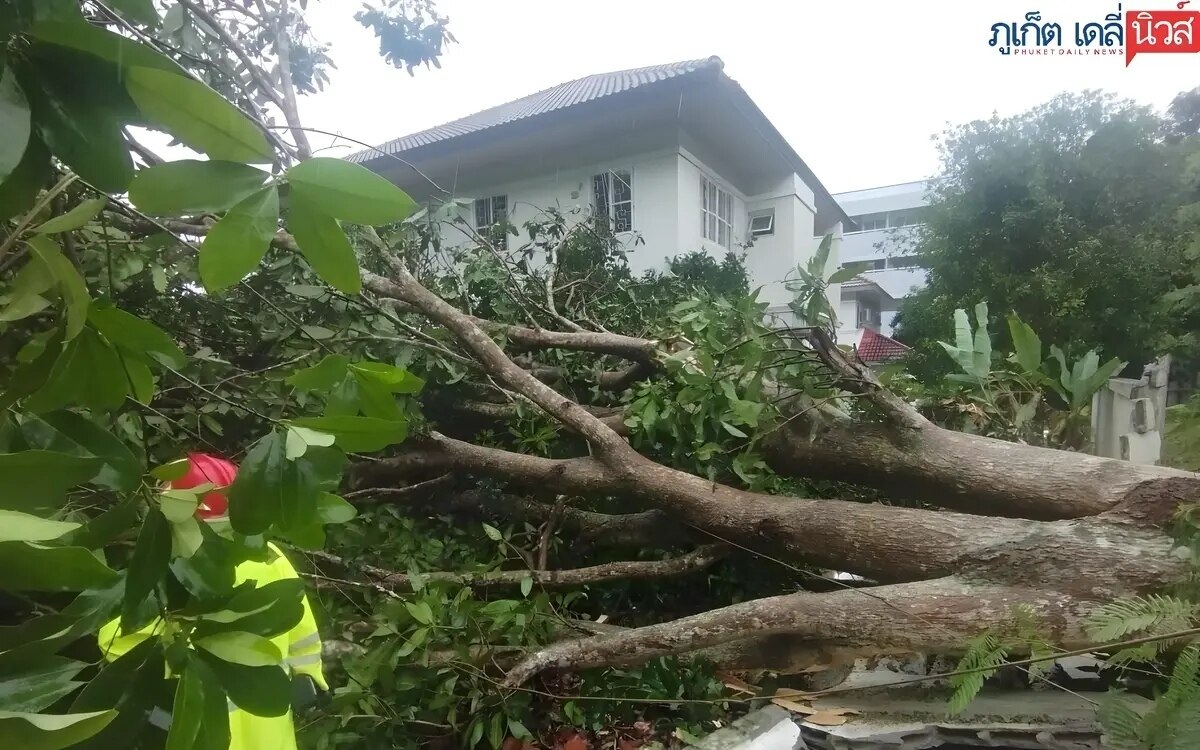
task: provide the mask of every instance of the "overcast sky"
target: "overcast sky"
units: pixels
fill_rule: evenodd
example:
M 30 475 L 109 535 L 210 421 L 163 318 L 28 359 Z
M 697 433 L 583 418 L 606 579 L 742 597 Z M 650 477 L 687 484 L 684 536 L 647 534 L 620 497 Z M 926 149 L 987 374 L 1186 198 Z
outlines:
M 318 38 L 328 43 L 337 66 L 324 93 L 301 100 L 304 123 L 374 143 L 413 132 L 589 74 L 717 55 L 724 60 L 726 73 L 740 83 L 830 190 L 834 192 L 919 179 L 937 172 L 937 153 L 931 138 L 950 124 L 1020 112 L 1061 92 L 1100 88 L 1164 109 L 1178 92 L 1200 84 L 1200 54 L 1141 55 L 1127 68 L 1122 57 L 1005 57 L 987 45 L 992 22 L 1022 20 L 1026 10 L 1040 9 L 1044 22 L 1057 21 L 1071 40 L 1074 21 L 1101 20 L 1117 3 L 1080 0 L 907 0 L 740 0 L 716 2 L 705 0 L 437 0 L 459 44 L 449 46 L 441 70 L 419 70 L 413 78 L 380 59 L 374 36 L 354 21 L 355 0 L 310 1 L 308 16 Z M 1137 8 L 1174 8 L 1174 0 L 1143 0 Z M 327 151 L 327 155 L 345 155 L 351 147 Z M 314 137 L 314 146 L 330 143 Z

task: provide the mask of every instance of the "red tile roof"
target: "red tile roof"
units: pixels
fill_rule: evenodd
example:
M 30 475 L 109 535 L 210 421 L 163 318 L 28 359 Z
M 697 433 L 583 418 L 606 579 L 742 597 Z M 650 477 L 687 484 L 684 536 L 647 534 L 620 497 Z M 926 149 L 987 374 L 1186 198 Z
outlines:
M 860 360 L 867 364 L 892 361 L 902 358 L 910 351 L 909 347 L 887 336 L 868 328 L 863 328 L 861 336 L 857 344 L 857 354 Z

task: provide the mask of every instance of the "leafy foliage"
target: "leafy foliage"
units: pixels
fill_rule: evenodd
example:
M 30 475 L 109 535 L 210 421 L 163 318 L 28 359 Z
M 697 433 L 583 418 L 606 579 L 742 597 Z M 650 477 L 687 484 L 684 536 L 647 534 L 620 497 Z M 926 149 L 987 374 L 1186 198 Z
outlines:
M 1017 116 L 972 122 L 947 131 L 941 139 L 942 172 L 932 185 L 932 200 L 923 230 L 901 241 L 912 244 L 896 251 L 921 257 L 929 272 L 928 286 L 909 297 L 898 319 L 897 337 L 916 348 L 914 374 L 928 382 L 946 369 L 935 342 L 949 336 L 952 311 L 985 299 L 995 308 L 1013 311 L 1047 339 L 1061 344 L 1067 357 L 1078 357 L 1090 348 L 1140 367 L 1160 355 L 1166 346 L 1186 354 L 1194 322 L 1162 305 L 1163 295 L 1178 287 L 1194 265 L 1185 255 L 1196 240 L 1194 212 L 1183 207 L 1197 203 L 1195 175 L 1188 177 L 1200 139 L 1169 137 L 1173 124 L 1145 108 L 1095 92 L 1064 94 Z M 1004 349 L 1012 345 L 1004 331 L 995 343 Z
M 1114 358 L 1101 365 L 1095 350 L 1090 350 L 1070 365 L 1058 345 L 1049 346 L 1050 357 L 1045 360 L 1040 336 L 1014 312 L 1008 316 L 1008 329 L 1013 351 L 997 361 L 990 332 L 987 303 L 976 304 L 974 329 L 965 309 L 954 311 L 956 343 L 938 342 L 961 371 L 945 376 L 945 386 L 927 387 L 894 376 L 891 382 L 920 398 L 926 410 L 955 429 L 1061 448 L 1084 449 L 1090 440 L 1090 408 L 1093 395 L 1125 365 Z

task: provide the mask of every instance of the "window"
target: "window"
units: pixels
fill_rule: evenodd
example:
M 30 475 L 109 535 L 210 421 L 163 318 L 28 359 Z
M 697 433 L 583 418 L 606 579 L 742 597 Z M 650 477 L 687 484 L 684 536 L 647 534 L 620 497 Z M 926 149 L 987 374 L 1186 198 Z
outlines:
M 488 198 L 476 199 L 474 203 L 474 227 L 479 234 L 496 244 L 502 249 L 507 249 L 507 228 L 503 226 L 507 221 L 507 195 L 499 195 Z
M 878 306 L 871 302 L 865 300 L 859 299 L 856 304 L 857 310 L 857 327 L 871 326 L 878 328 L 881 324 L 881 315 Z
M 872 231 L 911 226 L 921 224 L 924 220 L 925 206 L 891 211 L 866 214 L 849 217 L 856 228 L 849 230 L 849 233 Z
M 593 197 L 596 216 L 607 220 L 613 232 L 625 232 L 632 231 L 632 186 L 630 172 L 626 170 L 611 170 L 593 176 Z
M 770 212 L 751 216 L 749 229 L 751 237 L 755 238 L 774 234 L 774 210 Z
M 904 269 L 920 267 L 920 260 L 918 256 L 896 256 L 887 258 L 887 267 L 894 269 Z
M 852 217 L 852 219 L 858 227 L 856 231 L 870 231 L 879 230 L 887 228 L 887 212 L 880 212 L 878 213 L 866 214 Z
M 702 176 L 702 232 L 704 239 L 714 242 L 727 249 L 731 249 L 733 230 L 733 201 L 730 193 L 719 187 L 711 180 Z
M 500 195 L 487 198 L 476 199 L 474 203 L 474 228 L 482 233 L 490 229 L 497 223 L 507 219 L 507 195 Z

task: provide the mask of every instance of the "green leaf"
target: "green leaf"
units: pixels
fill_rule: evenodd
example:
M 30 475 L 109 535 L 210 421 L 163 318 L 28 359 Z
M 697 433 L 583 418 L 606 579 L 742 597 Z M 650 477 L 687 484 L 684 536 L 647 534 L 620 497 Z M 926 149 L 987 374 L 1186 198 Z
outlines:
M 847 282 L 870 268 L 867 263 L 851 263 L 844 266 L 833 273 L 826 281 L 827 284 L 835 284 Z
M 493 750 L 501 750 L 504 739 L 504 731 L 506 724 L 506 716 L 502 711 L 498 711 L 493 714 L 489 723 L 488 734 L 488 740 Z
M 221 632 L 237 631 L 253 633 L 265 637 L 272 638 L 293 628 L 303 616 L 303 583 L 298 579 L 281 579 L 262 586 L 245 588 L 239 587 L 236 594 L 219 609 L 210 611 L 211 606 L 198 616 L 194 637 L 201 637 Z
M 0 182 L 0 221 L 22 214 L 32 207 L 39 192 L 51 174 L 50 154 L 39 136 L 35 134 L 30 137 L 18 164 Z
M 388 387 L 358 371 L 353 371 L 353 377 L 352 386 L 347 386 L 346 391 L 352 390 L 358 402 L 358 410 L 365 416 L 391 421 L 405 420 L 405 416 L 396 399 Z M 326 416 L 336 416 L 335 410 L 327 409 Z
M 334 435 L 296 426 L 288 426 L 285 448 L 286 457 L 291 461 L 304 455 L 309 446 L 331 446 L 334 442 Z
M 503 540 L 503 536 L 499 529 L 487 523 L 483 523 L 482 525 L 486 536 L 493 541 L 499 542 Z
M 337 220 L 322 211 L 321 205 L 310 201 L 298 189 L 291 196 L 288 218 L 288 226 L 300 250 L 319 277 L 340 291 L 347 294 L 358 294 L 361 290 L 358 260 L 353 248 Z
M 35 69 L 35 75 L 21 82 L 30 102 L 38 134 L 49 150 L 82 178 L 100 190 L 109 193 L 124 193 L 133 175 L 133 163 L 122 132 L 123 122 L 113 110 L 99 104 L 90 97 L 81 96 L 56 77 L 36 74 L 40 69 Z
M 175 63 L 150 47 L 87 22 L 77 16 L 69 20 L 43 20 L 34 25 L 29 31 L 30 36 L 49 43 L 91 54 L 105 61 L 125 66 L 139 66 L 156 68 L 183 77 L 183 72 Z
M 192 557 L 199 549 L 204 541 L 199 520 L 192 517 L 179 522 L 172 523 L 170 527 L 171 537 L 171 553 L 173 557 L 187 559 Z
M 121 618 L 121 627 L 124 632 L 133 632 L 145 624 L 139 620 L 143 601 L 152 593 L 168 570 L 172 547 L 170 525 L 161 512 L 151 509 L 147 514 L 135 546 L 126 574 L 126 585 Z
M 192 490 L 180 490 L 168 489 L 159 493 L 159 505 L 163 514 L 170 523 L 180 523 L 193 517 L 200 501 L 200 494 Z
M 13 71 L 5 67 L 0 73 L 0 133 L 5 133 L 4 138 L 0 140 L 0 183 L 4 182 L 18 167 L 27 150 L 31 133 L 31 114 L 28 102 Z
M 58 281 L 67 310 L 67 323 L 64 341 L 71 341 L 83 330 L 91 300 L 87 288 L 86 283 L 73 264 L 63 254 L 56 243 L 48 237 L 30 237 L 26 242 L 38 259 Z
M 287 674 L 279 666 L 246 666 L 225 661 L 201 649 L 197 654 L 204 664 L 209 667 L 216 676 L 228 697 L 236 706 L 258 716 L 282 716 L 290 709 L 292 694 L 291 684 Z
M 133 527 L 138 520 L 140 502 L 134 496 L 109 509 L 87 522 L 81 530 L 70 537 L 70 545 L 94 550 L 102 548 Z
M 333 388 L 345 375 L 349 361 L 345 356 L 338 354 L 331 354 L 326 356 L 316 365 L 297 371 L 287 378 L 286 382 L 301 390 L 312 391 L 327 391 Z
M 433 624 L 433 614 L 429 605 L 423 601 L 418 602 L 405 602 L 404 605 L 407 610 L 418 623 L 429 626 Z
M 280 516 L 283 504 L 288 501 L 286 494 L 289 490 L 289 474 L 292 464 L 287 460 L 285 441 L 278 433 L 272 432 L 261 439 L 251 448 L 241 466 L 236 479 L 228 491 L 230 520 L 234 529 L 244 534 L 258 534 L 267 530 Z
M 35 297 L 43 294 L 52 289 L 58 281 L 52 271 L 35 255 L 31 255 L 28 262 L 19 270 L 9 285 L 7 293 L 8 307 L 19 306 L 25 297 Z M 18 320 L 32 313 L 15 314 L 11 313 L 6 309 L 0 320 Z
M 195 523 L 204 541 L 192 556 L 186 557 L 175 557 L 171 562 L 170 567 L 177 580 L 199 601 L 210 601 L 224 598 L 230 594 L 235 582 L 233 556 L 231 552 L 232 543 L 220 537 L 207 524 Z
M 262 131 L 243 113 L 219 94 L 199 81 L 154 68 L 131 66 L 126 69 L 126 85 L 130 95 L 141 111 L 156 124 L 161 126 L 185 144 L 218 160 L 258 163 L 270 162 L 274 155 Z
M 88 314 L 88 321 L 111 342 L 130 355 L 144 358 L 146 354 L 153 355 L 173 368 L 180 369 L 187 365 L 187 357 L 175 342 L 163 331 L 151 322 L 117 308 L 106 302 L 96 302 L 91 308 Z
M 509 731 L 513 737 L 520 739 L 532 739 L 534 738 L 531 732 L 517 719 L 509 717 L 508 722 Z
M 0 711 L 0 746 L 25 750 L 59 750 L 76 744 L 96 734 L 111 722 L 117 715 L 115 709 L 97 712 L 61 715 L 39 714 Z
M 68 532 L 80 527 L 80 523 L 55 521 L 16 511 L 0 510 L 0 542 L 19 541 L 48 541 L 57 539 Z
M 1028 374 L 1035 374 L 1040 370 L 1042 362 L 1042 346 L 1040 338 L 1031 326 L 1022 321 L 1016 313 L 1011 313 L 1008 317 L 1008 324 L 1015 351 L 1010 359 L 1016 363 Z
M 347 452 L 369 452 L 381 450 L 390 445 L 404 441 L 407 436 L 407 423 L 403 421 L 392 421 L 369 417 L 345 416 L 309 417 L 292 420 L 289 424 L 333 434 L 338 447 Z
M 339 496 L 328 492 L 321 492 L 317 499 L 317 517 L 320 522 L 326 524 L 339 524 L 348 522 L 358 515 L 355 507 Z
M 2 542 L 0 546 L 0 588 L 19 591 L 78 591 L 107 585 L 117 578 L 117 573 L 102 563 L 89 550 L 79 547 L 51 547 L 25 542 Z
M 323 213 L 346 222 L 376 226 L 400 222 L 416 210 L 417 204 L 402 190 L 386 179 L 360 165 L 329 157 L 316 157 L 291 167 L 286 174 L 294 192 L 309 204 L 321 207 Z
M 973 351 L 972 331 L 969 319 L 966 310 L 959 308 L 954 311 L 955 335 L 955 343 L 958 349 L 962 351 L 969 352 Z
M 91 327 L 85 327 L 79 336 L 74 339 L 57 359 L 47 378 L 45 385 L 25 403 L 27 409 L 37 412 L 53 411 L 71 404 L 79 404 L 97 411 L 112 411 L 122 406 L 130 388 L 130 379 L 137 374 L 128 366 L 140 363 L 123 361 L 119 353 Z
M 190 660 L 178 682 L 171 712 L 171 723 L 166 744 L 166 750 L 192 750 L 205 715 L 205 700 L 204 685 L 198 672 L 191 667 L 194 660 Z
M 68 411 L 57 411 L 40 415 L 26 414 L 21 421 L 21 429 L 31 447 L 85 457 L 95 457 L 102 461 L 99 472 L 88 481 L 94 484 L 125 492 L 132 491 L 140 485 L 144 466 L 124 442 L 112 433 L 79 414 Z
M 415 394 L 420 392 L 424 386 L 424 380 L 403 368 L 376 362 L 361 362 L 350 365 L 350 369 L 357 375 L 364 379 L 368 379 L 386 387 L 389 392 L 405 394 Z
M 90 480 L 96 476 L 101 467 L 101 462 L 97 459 L 44 450 L 30 450 L 16 453 L 0 454 L 0 475 L 5 479 L 0 484 L 0 507 L 25 511 L 59 507 L 67 490 Z
M 55 234 L 74 230 L 84 226 L 95 218 L 107 203 L 107 198 L 95 198 L 82 201 L 66 213 L 52 218 L 36 227 L 33 231 L 38 234 Z
M 60 656 L 40 655 L 34 657 L 32 662 L 22 667 L 7 670 L 7 674 L 0 679 L 0 710 L 21 712 L 26 711 L 35 712 L 42 711 L 84 683 L 72 680 L 87 664 Z
M 162 693 L 166 670 L 165 657 L 160 637 L 152 636 L 139 643 L 107 666 L 83 688 L 71 707 L 71 711 L 89 711 L 107 707 L 114 707 L 119 714 L 117 719 L 83 746 L 89 750 L 107 750 L 113 747 L 137 746 L 138 735 L 146 728 L 146 716 Z
M 181 479 L 186 475 L 190 465 L 189 459 L 185 458 L 181 458 L 153 468 L 150 472 L 153 477 L 161 481 L 169 482 Z
M 521 580 L 520 589 L 523 597 L 528 597 L 532 589 L 533 584 L 533 580 L 531 576 L 526 576 Z
M 276 231 L 279 213 L 278 191 L 272 186 L 257 192 L 237 204 L 212 228 L 202 244 L 200 255 L 200 275 L 208 291 L 219 291 L 235 284 L 257 267 L 265 254 Z
M 824 235 L 817 249 L 812 258 L 810 267 L 814 273 L 812 274 L 823 279 L 825 275 L 824 271 L 827 265 L 832 246 L 833 237 L 832 233 Z
M 154 6 L 153 0 L 109 0 L 110 7 L 128 19 L 146 25 L 153 26 L 158 24 L 159 18 Z
M 283 656 L 278 648 L 271 640 L 254 634 L 241 631 L 229 631 L 197 639 L 194 643 L 196 647 L 203 649 L 225 661 L 248 666 L 279 666 L 283 661 Z
M 269 175 L 258 169 L 239 162 L 212 160 L 179 160 L 158 165 L 138 172 L 132 180 L 129 191 L 130 199 L 139 210 L 152 215 L 177 216 L 224 211 L 259 191 Z
M 203 719 L 194 746 L 197 750 L 227 750 L 230 746 L 230 725 L 226 694 L 216 674 L 199 657 L 191 656 L 186 670 L 196 673 L 203 688 L 204 701 L 203 708 Z

